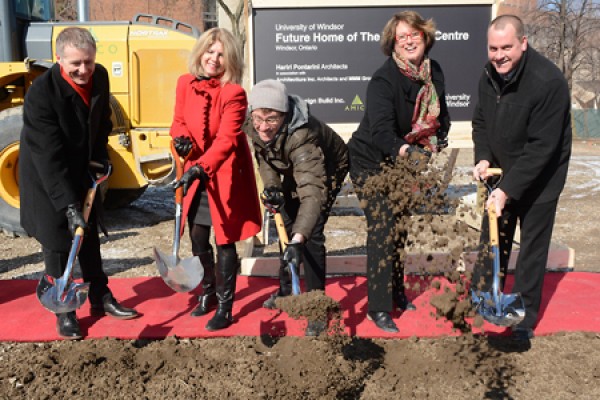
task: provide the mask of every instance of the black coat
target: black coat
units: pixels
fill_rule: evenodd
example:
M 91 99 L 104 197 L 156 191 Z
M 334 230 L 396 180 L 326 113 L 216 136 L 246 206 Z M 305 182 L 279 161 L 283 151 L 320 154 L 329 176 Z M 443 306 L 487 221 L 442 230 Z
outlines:
M 27 233 L 35 238 L 46 248 L 56 251 L 68 251 L 71 244 L 71 236 L 68 230 L 65 210 L 70 203 L 82 202 L 91 183 L 88 166 L 91 160 L 102 162 L 108 159 L 107 143 L 109 134 L 112 130 L 111 113 L 109 102 L 109 81 L 106 69 L 97 63 L 93 77 L 93 85 L 89 108 L 71 86 L 62 78 L 59 65 L 55 65 L 35 80 L 26 95 L 24 107 L 24 126 L 21 133 L 19 163 L 20 201 L 21 224 Z
M 505 85 L 500 85 L 500 78 L 492 66 L 488 63 L 479 83 L 479 100 L 474 112 L 472 137 L 474 142 L 475 162 L 486 160 L 490 162 L 492 167 L 501 167 L 504 175 L 498 186 L 512 199 L 533 203 L 541 203 L 557 199 L 565 184 L 571 149 L 572 136 L 570 111 L 572 106 L 567 82 L 560 70 L 550 61 L 530 47 L 524 54 L 515 74 Z
M 400 149 L 406 142 L 403 137 L 412 131 L 412 118 L 416 102 L 417 94 L 423 84 L 413 81 L 401 73 L 394 59 L 390 56 L 382 66 L 374 73 L 367 87 L 366 106 L 365 113 L 357 130 L 353 135 L 348 144 L 352 155 L 352 170 L 378 170 L 382 161 L 394 162 Z M 438 138 L 443 138 L 447 136 L 450 125 L 450 119 L 445 99 L 445 89 L 444 76 L 440 65 L 435 61 L 431 59 L 431 68 L 432 80 L 440 101 L 440 109 Z

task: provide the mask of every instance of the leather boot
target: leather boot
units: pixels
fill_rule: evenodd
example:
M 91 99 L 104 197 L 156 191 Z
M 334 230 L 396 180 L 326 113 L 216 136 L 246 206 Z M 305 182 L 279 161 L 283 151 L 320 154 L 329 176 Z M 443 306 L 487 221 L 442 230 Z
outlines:
M 204 276 L 202 283 L 203 294 L 198 297 L 199 304 L 196 307 L 191 313 L 192 317 L 202 316 L 208 313 L 212 307 L 214 307 L 217 303 L 215 284 L 215 264 L 213 252 L 211 250 L 197 255 L 199 258 L 204 268 Z
M 57 331 L 58 335 L 64 339 L 81 339 L 82 337 L 78 321 L 76 317 L 76 313 L 72 311 L 73 312 L 61 313 L 56 314 L 57 318 Z
M 217 311 L 211 320 L 207 323 L 206 328 L 209 331 L 221 330 L 228 327 L 233 323 L 232 310 L 235 293 L 238 267 L 238 258 L 235 249 L 235 245 L 231 246 L 227 245 L 218 247 L 218 261 L 216 271 L 216 294 L 218 302 Z
M 102 302 L 98 304 L 91 303 L 91 316 L 101 316 L 108 315 L 114 318 L 123 320 L 135 318 L 139 316 L 139 314 L 135 309 L 122 306 L 113 296 L 111 292 L 105 294 L 102 298 Z

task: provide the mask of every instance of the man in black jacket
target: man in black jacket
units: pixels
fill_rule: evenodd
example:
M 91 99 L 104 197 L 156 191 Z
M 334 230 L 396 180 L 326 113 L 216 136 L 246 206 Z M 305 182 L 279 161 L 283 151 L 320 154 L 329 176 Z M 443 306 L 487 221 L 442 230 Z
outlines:
M 488 62 L 479 84 L 479 100 L 474 113 L 472 135 L 474 143 L 475 166 L 472 174 L 476 180 L 489 178 L 488 167 L 502 168 L 503 175 L 490 194 L 486 205 L 494 204 L 499 216 L 500 266 L 505 276 L 517 223 L 519 220 L 521 232 L 520 251 L 516 264 L 514 291 L 522 294 L 526 311 L 525 319 L 512 330 L 512 339 L 528 343 L 538 318 L 544 277 L 558 200 L 566 180 L 572 137 L 570 112 L 571 106 L 568 84 L 561 72 L 554 64 L 529 46 L 522 21 L 516 16 L 502 15 L 491 22 L 488 32 Z M 484 291 L 491 291 L 492 264 L 489 257 L 484 257 L 483 262 L 476 265 L 472 284 Z M 487 218 L 483 218 L 482 243 L 487 242 L 488 234 Z
M 90 282 L 89 297 L 93 314 L 107 314 L 120 319 L 129 319 L 138 315 L 135 310 L 122 307 L 113 297 L 107 285 L 108 279 L 102 268 L 96 209 L 101 206 L 101 201 L 96 201 L 87 222 L 82 215 L 82 202 L 92 183 L 89 171 L 90 161 L 102 164 L 108 171 L 109 159 L 107 148 L 108 136 L 112 129 L 108 74 L 104 67 L 95 63 L 96 45 L 91 33 L 85 29 L 72 27 L 64 30 L 58 35 L 56 42 L 57 64 L 34 81 L 25 98 L 24 111 L 24 126 L 21 134 L 19 168 L 20 179 L 21 223 L 26 232 L 41 243 L 46 273 L 53 277 L 61 277 L 66 266 L 73 233 L 79 227 L 84 228 L 86 232 L 78 257 L 84 281 Z M 75 312 L 57 314 L 57 331 L 62 338 L 77 339 L 82 337 Z

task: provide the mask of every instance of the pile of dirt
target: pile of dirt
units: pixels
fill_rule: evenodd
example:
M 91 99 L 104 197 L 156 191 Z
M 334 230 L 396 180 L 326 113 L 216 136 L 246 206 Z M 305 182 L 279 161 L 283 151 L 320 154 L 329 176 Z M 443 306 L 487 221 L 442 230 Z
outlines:
M 593 333 L 571 333 L 533 339 L 533 347 L 528 351 L 507 347 L 493 338 L 469 335 L 439 339 L 373 340 L 338 336 L 320 337 L 315 339 L 291 337 L 272 338 L 240 337 L 224 339 L 182 340 L 172 337 L 159 341 L 122 341 L 111 339 L 75 342 L 4 344 L 0 349 L 0 398 L 5 399 L 145 399 L 378 399 L 406 398 L 415 399 L 509 399 L 513 398 L 572 399 L 592 400 L 600 397 L 600 335 Z

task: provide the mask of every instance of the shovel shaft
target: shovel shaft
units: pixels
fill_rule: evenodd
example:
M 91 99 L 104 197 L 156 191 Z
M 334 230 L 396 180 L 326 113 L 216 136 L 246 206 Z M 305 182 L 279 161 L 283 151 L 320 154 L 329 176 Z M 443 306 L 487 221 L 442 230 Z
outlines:
M 66 267 L 64 272 L 60 279 L 61 283 L 65 284 L 64 288 L 68 287 L 66 284 L 71 278 L 74 262 L 78 254 L 84 235 L 84 231 L 82 227 L 78 227 L 75 232 L 70 250 Z M 97 183 L 95 181 L 93 185 L 88 191 L 84 200 L 82 213 L 85 221 L 88 221 L 92 206 L 95 196 L 97 187 Z M 60 290 L 58 294 L 62 295 L 62 290 Z
M 495 206 L 492 202 L 488 208 L 488 218 L 489 228 L 490 244 L 493 256 L 493 275 L 492 294 L 496 307 L 497 316 L 502 314 L 500 297 L 500 283 L 499 285 L 500 277 L 500 260 L 498 228 L 497 214 L 496 213 Z
M 279 238 L 283 252 L 285 250 L 289 241 L 287 233 L 283 219 L 280 213 L 274 213 L 275 222 Z M 289 266 L 292 282 L 292 294 L 296 295 L 300 294 L 300 290 L 298 266 L 293 263 L 288 263 L 288 268 Z

